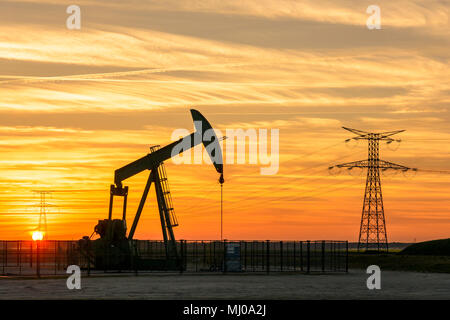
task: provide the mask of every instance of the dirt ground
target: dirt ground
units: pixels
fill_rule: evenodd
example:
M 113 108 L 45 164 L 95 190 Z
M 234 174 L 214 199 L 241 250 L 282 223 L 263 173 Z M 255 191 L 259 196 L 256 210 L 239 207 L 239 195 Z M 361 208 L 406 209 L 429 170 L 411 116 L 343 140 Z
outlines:
M 395 271 L 381 271 L 381 290 L 368 290 L 366 285 L 367 275 L 364 270 L 350 270 L 349 274 L 314 274 L 310 275 L 300 274 L 223 274 L 151 274 L 135 276 L 131 275 L 117 275 L 82 277 L 80 290 L 69 290 L 66 286 L 66 278 L 38 279 L 22 279 L 0 278 L 0 299 L 259 299 L 383 299 L 450 299 L 450 274 L 401 272 Z

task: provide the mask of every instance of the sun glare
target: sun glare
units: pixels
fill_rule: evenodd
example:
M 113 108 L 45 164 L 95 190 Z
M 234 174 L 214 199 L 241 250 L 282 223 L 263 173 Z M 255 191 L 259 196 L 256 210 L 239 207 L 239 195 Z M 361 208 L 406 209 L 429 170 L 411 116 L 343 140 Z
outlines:
M 39 231 L 36 231 L 32 233 L 32 238 L 34 241 L 43 240 L 43 236 L 44 236 L 43 232 Z

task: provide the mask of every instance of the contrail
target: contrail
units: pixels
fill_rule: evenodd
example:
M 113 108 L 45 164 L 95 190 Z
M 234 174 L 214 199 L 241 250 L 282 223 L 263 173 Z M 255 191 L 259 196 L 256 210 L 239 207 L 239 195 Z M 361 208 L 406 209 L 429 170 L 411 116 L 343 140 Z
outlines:
M 99 79 L 107 81 L 114 81 L 114 79 L 105 79 L 102 77 L 121 77 L 134 75 L 147 74 L 161 73 L 174 71 L 191 70 L 200 70 L 202 69 L 220 66 L 225 67 L 239 67 L 241 66 L 252 65 L 247 63 L 234 63 L 230 64 L 215 64 L 196 66 L 187 66 L 171 68 L 150 69 L 148 68 L 139 70 L 118 72 L 103 73 L 99 73 L 75 75 L 63 76 L 41 77 L 22 76 L 18 76 L 0 75 L 0 78 L 9 78 L 13 80 L 6 80 L 0 81 L 0 84 L 21 83 L 59 81 L 69 80 L 74 81 L 84 81 L 82 80 L 90 81 L 94 80 Z

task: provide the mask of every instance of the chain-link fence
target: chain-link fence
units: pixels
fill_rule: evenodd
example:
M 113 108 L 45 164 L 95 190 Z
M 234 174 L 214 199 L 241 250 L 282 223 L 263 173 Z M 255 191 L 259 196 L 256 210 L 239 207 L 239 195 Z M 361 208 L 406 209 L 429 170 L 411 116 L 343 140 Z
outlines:
M 127 242 L 126 250 L 112 246 L 100 251 L 95 249 L 94 242 L 50 240 L 46 241 L 0 241 L 0 274 L 5 275 L 28 275 L 33 276 L 65 274 L 68 265 L 77 265 L 87 274 L 103 272 L 149 272 L 160 271 L 193 272 L 308 272 L 348 272 L 348 242 L 344 241 L 190 241 L 180 240 L 176 242 L 177 250 L 177 258 L 168 260 L 165 246 L 163 241 L 134 240 Z M 121 261 L 113 264 L 111 261 Z

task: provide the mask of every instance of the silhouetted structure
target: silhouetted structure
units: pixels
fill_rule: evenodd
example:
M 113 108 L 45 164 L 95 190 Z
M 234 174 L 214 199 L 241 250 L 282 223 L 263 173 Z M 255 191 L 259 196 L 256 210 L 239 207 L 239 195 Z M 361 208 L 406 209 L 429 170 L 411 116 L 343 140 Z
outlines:
M 368 140 L 368 159 L 336 165 L 339 168 L 348 168 L 349 170 L 356 167 L 361 168 L 367 168 L 367 177 L 363 205 L 358 245 L 358 252 L 363 247 L 367 250 L 388 251 L 388 246 L 386 226 L 381 186 L 380 173 L 380 169 L 384 171 L 390 169 L 406 171 L 414 169 L 379 159 L 379 141 L 385 141 L 389 144 L 395 141 L 400 142 L 400 140 L 395 140 L 390 137 L 405 130 L 377 133 L 371 133 L 359 130 L 342 127 L 358 136 L 345 140 L 350 141 L 351 139 L 360 140 Z
M 151 186 L 154 183 L 166 253 L 166 258 L 158 262 L 161 268 L 178 269 L 181 262 L 179 251 L 173 230 L 178 224 L 174 211 L 165 168 L 163 162 L 202 143 L 207 151 L 216 170 L 220 174 L 219 183 L 224 184 L 222 152 L 219 141 L 210 124 L 202 114 L 196 110 L 190 109 L 196 131 L 185 137 L 161 148 L 153 145 L 150 153 L 120 168 L 115 171 L 114 182 L 110 188 L 110 199 L 108 219 L 100 220 L 94 230 L 100 237 L 91 244 L 88 235 L 82 239 L 86 247 L 93 245 L 95 250 L 95 264 L 97 268 L 107 268 L 113 266 L 124 268 L 130 264 L 137 265 L 145 269 L 145 263 L 152 263 L 155 268 L 156 264 L 155 260 L 149 261 L 142 259 L 137 248 L 133 246 L 132 241 Z M 131 228 L 127 237 L 126 215 L 128 191 L 128 186 L 122 185 L 125 180 L 147 170 L 151 170 Z M 113 201 L 116 196 L 123 197 L 123 208 L 122 219 L 112 219 Z M 212 137 L 208 140 L 205 136 L 205 132 L 209 132 Z
M 37 231 L 41 232 L 43 235 L 43 239 L 46 240 L 48 239 L 47 218 L 46 214 L 47 212 L 47 208 L 49 205 L 46 201 L 46 195 L 48 195 L 52 193 L 52 191 L 36 190 L 34 190 L 34 192 L 39 194 L 40 196 L 39 211 L 39 221 Z

